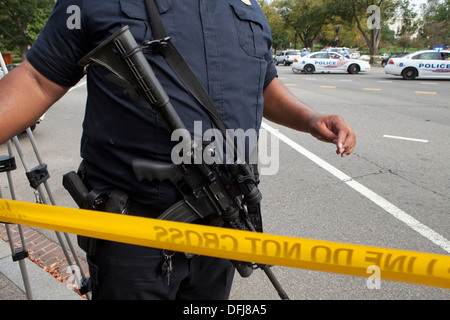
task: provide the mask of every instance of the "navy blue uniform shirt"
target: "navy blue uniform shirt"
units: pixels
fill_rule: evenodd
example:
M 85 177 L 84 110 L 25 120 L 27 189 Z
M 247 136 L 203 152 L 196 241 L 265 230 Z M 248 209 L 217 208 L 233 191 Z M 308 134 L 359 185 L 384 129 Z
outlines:
M 259 130 L 263 111 L 263 90 L 277 76 L 271 54 L 271 36 L 269 27 L 261 9 L 255 1 L 231 0 L 155 0 L 168 34 L 209 93 L 228 128 L 245 130 L 252 129 Z M 170 161 L 171 151 L 175 143 L 171 141 L 171 134 L 145 101 L 133 102 L 123 93 L 123 89 L 105 79 L 107 69 L 97 66 L 88 68 L 87 81 L 88 94 L 81 146 L 81 156 L 86 160 L 89 183 L 96 188 L 116 188 L 126 192 L 137 201 L 163 210 L 176 201 L 179 196 L 171 184 L 140 182 L 134 176 L 131 165 L 132 160 L 138 158 Z M 78 61 L 107 38 L 122 27 L 128 25 L 138 44 L 153 37 L 143 0 L 58 0 L 51 17 L 27 56 L 30 63 L 44 76 L 60 85 L 73 86 L 83 77 L 83 69 L 78 65 Z M 184 123 L 192 133 L 195 121 L 201 121 L 203 130 L 211 129 L 212 123 L 202 107 L 192 98 L 161 56 L 146 52 L 146 56 Z

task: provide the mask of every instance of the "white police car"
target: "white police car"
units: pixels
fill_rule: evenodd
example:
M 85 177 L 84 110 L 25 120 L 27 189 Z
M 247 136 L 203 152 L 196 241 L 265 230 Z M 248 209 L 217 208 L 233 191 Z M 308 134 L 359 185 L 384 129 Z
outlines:
M 384 69 L 385 73 L 402 77 L 407 80 L 413 80 L 419 77 L 424 78 L 450 78 L 450 51 L 446 50 L 426 50 L 413 53 L 400 58 L 390 58 Z
M 347 72 L 350 74 L 356 74 L 360 72 L 370 71 L 370 64 L 365 61 L 353 59 L 348 59 L 336 52 L 326 52 L 322 51 L 320 52 L 313 53 L 295 60 L 292 66 L 292 71 L 296 73 L 302 72 L 310 74 L 316 72 L 322 73 L 339 72 Z

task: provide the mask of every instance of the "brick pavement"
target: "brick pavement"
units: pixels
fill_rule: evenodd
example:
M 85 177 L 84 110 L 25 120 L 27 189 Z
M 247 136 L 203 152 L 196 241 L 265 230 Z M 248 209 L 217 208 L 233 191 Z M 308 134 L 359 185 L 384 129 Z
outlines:
M 25 246 L 29 253 L 29 259 L 46 271 L 59 281 L 63 282 L 72 275 L 67 272 L 69 264 L 59 243 L 57 243 L 50 240 L 36 230 L 30 227 L 22 226 L 22 230 L 25 241 Z M 10 225 L 10 231 L 16 248 L 20 248 L 21 244 L 19 231 L 17 225 Z M 0 223 L 0 240 L 8 242 L 8 238 L 4 224 Z M 79 260 L 82 268 L 88 278 L 88 267 L 86 261 L 79 256 Z M 71 261 L 75 264 L 72 254 L 69 252 Z

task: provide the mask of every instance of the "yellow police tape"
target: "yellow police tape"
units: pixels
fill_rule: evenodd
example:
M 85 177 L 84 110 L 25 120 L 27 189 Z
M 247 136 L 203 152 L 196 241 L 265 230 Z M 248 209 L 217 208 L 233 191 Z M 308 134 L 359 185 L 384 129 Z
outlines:
M 374 266 L 378 268 L 380 279 L 410 283 L 450 289 L 450 256 L 399 250 L 281 236 L 174 222 L 115 214 L 0 199 L 0 221 L 9 223 L 25 225 L 126 243 L 243 261 L 250 261 L 263 264 L 276 265 L 370 278 Z

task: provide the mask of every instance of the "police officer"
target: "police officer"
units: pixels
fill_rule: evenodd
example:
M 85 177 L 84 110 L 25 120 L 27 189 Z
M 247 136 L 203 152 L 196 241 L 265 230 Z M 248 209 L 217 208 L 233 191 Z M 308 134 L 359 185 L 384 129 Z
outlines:
M 167 31 L 172 40 L 209 93 L 228 128 L 259 130 L 263 116 L 270 120 L 310 134 L 319 139 L 336 145 L 336 153 L 345 156 L 352 152 L 355 144 L 355 134 L 341 116 L 318 114 L 291 94 L 278 79 L 271 55 L 271 39 L 269 26 L 256 0 L 154 0 Z M 32 124 L 53 104 L 84 76 L 83 69 L 77 64 L 80 59 L 123 26 L 128 25 L 138 44 L 153 38 L 144 0 L 103 1 L 59 0 L 48 22 L 28 54 L 27 59 L 0 82 L 0 143 L 5 141 Z M 138 182 L 130 165 L 133 159 L 143 158 L 169 162 L 173 143 L 169 133 L 161 121 L 144 101 L 131 102 L 120 87 L 104 79 L 108 71 L 102 67 L 90 67 L 87 76 L 88 94 L 81 146 L 81 154 L 86 173 L 86 181 L 89 188 L 110 192 L 116 189 L 126 193 L 133 208 L 130 212 L 153 218 L 180 198 L 177 191 L 170 183 Z M 191 258 L 185 254 L 100 240 L 94 253 L 88 255 L 94 299 L 228 299 L 234 270 L 228 260 L 198 256 Z M 201 121 L 203 131 L 212 128 L 211 120 L 185 88 L 160 55 L 146 51 L 147 58 L 187 128 L 192 132 L 196 121 Z M 169 281 L 161 272 L 161 262 L 170 258 L 174 269 Z

